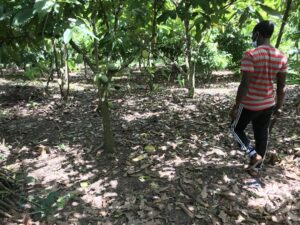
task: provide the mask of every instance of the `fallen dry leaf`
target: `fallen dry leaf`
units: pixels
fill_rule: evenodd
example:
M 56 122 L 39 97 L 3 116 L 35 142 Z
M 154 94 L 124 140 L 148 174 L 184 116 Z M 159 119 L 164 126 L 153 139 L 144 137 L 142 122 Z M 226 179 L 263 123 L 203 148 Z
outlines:
M 206 199 L 208 195 L 207 191 L 207 187 L 205 184 L 201 192 L 201 197 L 204 199 Z
M 222 221 L 224 224 L 227 224 L 228 220 L 228 215 L 222 210 L 221 210 L 218 216 Z

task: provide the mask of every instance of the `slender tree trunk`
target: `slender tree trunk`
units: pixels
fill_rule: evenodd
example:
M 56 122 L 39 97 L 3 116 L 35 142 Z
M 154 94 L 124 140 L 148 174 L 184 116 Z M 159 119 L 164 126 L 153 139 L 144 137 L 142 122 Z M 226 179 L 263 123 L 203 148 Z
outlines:
M 98 86 L 99 102 L 98 109 L 102 117 L 103 130 L 104 140 L 104 149 L 106 153 L 113 153 L 115 148 L 115 142 L 113 133 L 112 129 L 111 118 L 111 113 L 109 108 L 108 97 L 108 86 L 115 72 L 113 71 L 108 71 L 107 75 L 108 77 L 108 82 L 106 83 L 99 82 L 97 85 Z
M 138 62 L 140 72 L 142 72 L 142 63 L 141 60 L 142 62 L 142 57 L 139 57 Z
M 54 39 L 52 37 L 51 41 L 53 50 L 54 59 L 56 70 L 57 75 L 58 79 L 59 85 L 61 96 L 63 96 L 63 91 L 62 86 L 63 80 L 62 82 L 60 67 L 58 62 L 58 58 L 56 48 L 56 44 Z
M 94 39 L 94 44 L 95 56 L 96 72 L 97 74 L 99 70 L 99 54 L 98 43 L 97 39 Z M 93 18 L 92 25 L 92 27 L 94 35 L 97 36 L 96 26 L 96 22 Z
M 88 57 L 86 53 L 78 46 L 77 45 L 72 39 L 70 42 L 70 44 L 75 51 L 83 56 L 83 59 L 93 72 L 95 75 L 97 70 L 96 67 Z
M 83 60 L 84 62 L 84 75 L 87 80 L 88 80 L 87 71 L 87 65 L 85 60 Z
M 296 60 L 298 64 L 299 62 L 299 42 L 300 41 L 296 40 L 295 45 L 297 51 L 296 54 Z
M 103 131 L 104 139 L 104 149 L 106 153 L 110 153 L 114 152 L 115 146 L 114 136 L 113 135 L 111 121 L 111 116 L 107 97 L 108 85 L 110 81 L 106 84 L 97 83 L 98 91 L 99 102 L 98 103 L 98 111 L 100 114 L 102 118 Z M 81 54 L 82 54 L 84 60 L 86 64 L 90 67 L 93 72 L 94 75 L 97 75 L 98 68 L 97 65 L 94 65 L 91 60 L 87 57 L 86 53 L 77 46 L 76 43 L 71 40 L 70 43 L 74 50 Z M 113 73 L 108 72 L 108 74 L 107 74 L 110 80 L 113 74 Z
M 68 100 L 69 92 L 69 75 L 68 58 L 68 49 L 66 44 L 64 42 L 63 48 L 64 46 L 64 66 L 65 64 L 64 73 L 64 87 L 63 85 L 64 94 L 63 96 L 66 101 Z
M 2 51 L 0 51 L 0 73 L 2 77 L 3 75 L 3 67 L 2 64 L 3 66 L 2 61 Z
M 147 66 L 153 66 L 155 65 L 150 65 L 150 57 L 154 57 L 155 53 L 156 41 L 157 31 L 156 33 L 157 27 L 157 16 L 158 0 L 153 0 L 153 10 L 152 27 L 151 43 L 150 48 L 150 53 L 147 60 L 148 60 Z M 148 72 L 149 78 L 149 87 L 152 92 L 154 89 L 154 74 L 151 73 L 153 72 Z
M 99 104 L 100 112 L 102 117 L 103 133 L 104 149 L 106 153 L 113 153 L 115 148 L 115 142 L 112 129 L 111 118 L 111 113 L 109 108 L 108 97 L 108 85 L 111 80 L 113 73 L 110 71 L 108 71 L 107 75 L 109 79 L 109 82 L 105 83 L 98 83 Z M 95 38 L 94 43 L 95 53 L 96 75 L 97 77 L 98 75 L 99 67 L 98 42 Z M 93 31 L 95 36 L 97 35 L 96 28 L 96 23 L 94 20 L 92 23 Z M 118 26 L 118 18 L 116 14 L 115 19 L 114 29 L 116 30 Z
M 49 72 L 47 82 L 46 84 L 45 91 L 48 92 L 48 89 L 50 81 L 53 81 L 54 68 L 53 67 L 53 60 L 52 58 L 49 66 L 50 70 L 50 74 Z
M 102 118 L 103 129 L 104 135 L 104 149 L 106 153 L 110 153 L 114 152 L 115 148 L 115 142 L 113 133 L 112 129 L 111 118 L 111 113 L 109 108 L 108 99 L 108 88 L 113 76 L 114 76 L 116 72 L 119 72 L 116 70 L 108 70 L 107 74 L 108 80 L 108 82 L 104 83 L 102 82 L 98 83 L 99 105 Z M 114 22 L 113 31 L 110 31 L 109 27 L 107 24 L 108 32 L 112 32 L 116 33 L 119 26 L 119 16 L 122 8 L 122 4 L 120 3 L 117 8 L 114 15 Z
M 282 22 L 278 36 L 277 41 L 275 47 L 278 48 L 280 44 L 283 34 L 285 25 L 287 22 L 289 14 L 289 12 L 291 8 L 292 0 L 286 0 L 286 7 L 285 12 L 283 17 Z
M 57 75 L 57 77 L 60 77 L 60 72 L 57 56 L 56 47 L 55 40 L 53 39 L 51 39 L 52 47 L 53 51 L 53 55 L 54 59 L 55 67 Z
M 104 136 L 104 148 L 106 153 L 113 153 L 115 148 L 115 142 L 112 129 L 111 120 L 111 113 L 109 109 L 109 106 L 108 101 L 106 98 L 101 104 L 101 111 Z
M 187 81 L 188 93 L 188 97 L 192 98 L 194 97 L 195 87 L 195 78 L 192 65 L 191 56 L 191 40 L 190 27 L 190 23 L 189 18 L 185 18 L 184 22 L 185 32 L 185 59 L 187 71 Z M 190 7 L 190 4 L 186 3 L 185 9 L 187 13 L 188 12 Z
M 61 47 L 61 45 L 59 50 L 60 54 L 60 62 L 61 68 L 60 73 L 61 75 L 59 84 L 61 93 L 61 98 L 64 99 L 65 99 L 65 94 L 64 90 L 65 84 L 65 71 L 63 67 L 64 63 L 65 63 L 64 56 L 64 51 Z

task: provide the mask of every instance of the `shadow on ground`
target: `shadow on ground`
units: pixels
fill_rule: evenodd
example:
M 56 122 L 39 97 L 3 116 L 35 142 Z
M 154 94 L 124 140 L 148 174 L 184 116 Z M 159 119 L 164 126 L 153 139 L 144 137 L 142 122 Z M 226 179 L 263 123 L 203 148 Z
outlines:
M 255 224 L 255 221 L 271 224 L 273 215 L 279 216 L 278 221 L 287 222 L 287 212 L 279 214 L 275 211 L 280 204 L 290 199 L 287 205 L 295 205 L 294 200 L 299 198 L 299 170 L 290 171 L 297 161 L 293 161 L 286 166 L 282 164 L 274 166 L 267 165 L 261 180 L 255 180 L 245 173 L 243 167 L 247 162 L 243 154 L 236 149 L 227 131 L 228 127 L 227 115 L 231 104 L 231 96 L 216 89 L 213 93 L 208 90 L 201 90 L 195 99 L 186 99 L 184 89 L 169 88 L 155 93 L 150 93 L 140 87 L 129 92 L 123 87 L 117 92 L 112 93 L 112 101 L 114 105 L 112 116 L 114 131 L 116 139 L 116 154 L 105 155 L 102 148 L 102 135 L 101 118 L 95 110 L 95 89 L 79 85 L 81 90 L 72 90 L 70 102 L 62 104 L 57 98 L 49 97 L 31 104 L 25 99 L 6 105 L 0 117 L 0 136 L 8 153 L 4 162 L 6 167 L 23 173 L 27 178 L 25 184 L 25 198 L 31 199 L 34 204 L 27 210 L 34 221 L 46 221 L 50 224 L 211 224 L 229 223 Z M 278 123 L 274 136 L 280 132 L 284 142 L 279 145 L 272 144 L 271 148 L 282 149 L 288 147 L 293 148 L 299 139 L 292 136 L 298 128 L 292 131 Z M 288 117 L 283 121 L 288 124 L 294 124 L 297 117 Z M 10 220 L 12 224 L 18 224 L 24 213 Z M 299 211 L 295 210 L 289 211 L 292 216 Z M 12 88 L 3 84 L 0 89 Z M 236 87 L 229 86 L 233 91 Z

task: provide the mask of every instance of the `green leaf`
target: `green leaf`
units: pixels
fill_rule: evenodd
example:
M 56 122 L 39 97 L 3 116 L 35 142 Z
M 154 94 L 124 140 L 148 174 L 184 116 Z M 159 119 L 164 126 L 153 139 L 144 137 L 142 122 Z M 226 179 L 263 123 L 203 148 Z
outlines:
M 160 23 L 166 22 L 169 18 L 176 19 L 177 15 L 176 11 L 174 10 L 167 10 L 169 11 L 165 11 L 159 18 L 158 16 L 157 22 Z
M 200 42 L 202 38 L 202 35 L 201 30 L 199 26 L 196 26 L 196 31 L 195 40 L 198 42 Z
M 155 146 L 151 145 L 146 145 L 148 146 L 144 146 L 146 147 L 144 148 L 146 152 L 151 153 L 155 152 L 156 150 Z
M 36 13 L 41 14 L 45 14 L 50 13 L 53 8 L 55 4 L 55 1 L 51 0 L 37 0 L 34 5 L 34 8 L 33 12 Z
M 211 13 L 211 9 L 209 3 L 209 1 L 203 0 L 205 1 L 201 0 L 200 1 L 198 0 L 191 0 L 191 3 L 193 7 L 197 7 L 200 6 L 205 13 L 209 14 Z
M 132 161 L 136 162 L 146 159 L 148 156 L 146 153 L 144 154 L 142 154 L 132 159 Z
M 58 2 L 62 3 L 66 3 L 77 4 L 81 4 L 79 1 L 75 0 L 59 0 Z
M 179 18 L 183 21 L 187 19 L 188 20 L 192 19 L 191 18 L 191 14 L 190 16 L 189 10 L 187 10 L 183 4 L 180 4 L 177 8 L 177 14 Z
M 151 177 L 149 176 L 140 176 L 138 179 L 142 182 L 144 182 L 151 179 Z
M 201 17 L 197 17 L 195 20 L 194 24 L 196 25 L 194 26 L 200 26 L 200 25 L 204 26 L 211 23 L 211 19 L 209 15 L 202 13 L 201 14 L 202 16 Z
M 58 198 L 56 202 L 58 208 L 62 209 L 65 208 L 66 205 L 69 200 L 74 197 L 74 194 L 73 193 L 69 193 L 65 195 Z
M 61 144 L 57 147 L 61 150 L 65 150 L 65 148 L 66 148 L 64 144 Z
M 43 205 L 47 208 L 50 208 L 57 200 L 59 196 L 59 193 L 56 191 L 49 193 L 46 199 L 42 201 Z
M 114 106 L 113 102 L 109 101 L 108 102 L 108 107 L 110 108 L 114 108 Z
M 26 23 L 27 22 L 34 16 L 33 13 L 33 9 L 30 7 L 26 7 L 28 8 L 23 9 L 17 13 L 13 20 L 13 24 L 16 26 L 19 26 Z
M 264 20 L 263 16 L 258 12 L 260 11 L 256 11 L 255 14 L 259 20 L 259 21 L 263 21 Z
M 249 9 L 247 6 L 241 15 L 239 19 L 239 27 L 241 28 L 244 24 L 248 18 L 249 16 Z
M 89 183 L 87 182 L 81 182 L 80 185 L 82 188 L 87 188 L 89 185 Z
M 102 83 L 106 84 L 108 81 L 108 77 L 105 75 L 101 75 L 99 78 Z
M 278 11 L 268 6 L 261 4 L 260 5 L 261 9 L 263 10 L 270 15 L 276 16 L 277 17 L 281 19 L 282 17 L 281 13 Z
M 67 28 L 63 35 L 64 42 L 67 44 L 68 43 L 69 43 L 72 38 L 73 34 L 73 33 L 72 29 L 68 28 L 68 30 Z
M 99 40 L 94 34 L 94 33 L 87 28 L 86 25 L 82 24 L 83 25 L 77 26 L 78 30 L 82 32 L 84 34 L 93 38 L 97 40 Z
M 158 24 L 158 29 L 161 30 L 163 30 L 167 32 L 168 35 L 173 29 L 172 28 L 172 27 L 165 25 L 160 24 L 159 26 Z

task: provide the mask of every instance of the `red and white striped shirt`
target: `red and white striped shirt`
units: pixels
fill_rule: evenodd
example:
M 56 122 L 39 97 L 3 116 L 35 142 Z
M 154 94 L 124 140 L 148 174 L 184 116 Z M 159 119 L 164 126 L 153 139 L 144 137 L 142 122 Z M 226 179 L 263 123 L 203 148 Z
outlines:
M 242 103 L 246 109 L 250 110 L 255 111 L 263 110 L 271 107 L 275 105 L 275 99 L 274 82 L 279 72 L 287 72 L 288 67 L 287 62 L 287 58 L 282 52 L 275 48 L 263 45 L 253 49 L 245 52 L 241 64 L 241 71 L 249 72 L 253 74 L 250 79 L 250 83 L 247 95 L 243 100 Z

